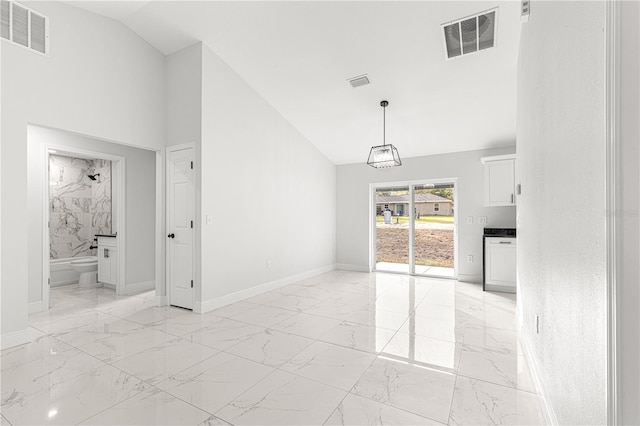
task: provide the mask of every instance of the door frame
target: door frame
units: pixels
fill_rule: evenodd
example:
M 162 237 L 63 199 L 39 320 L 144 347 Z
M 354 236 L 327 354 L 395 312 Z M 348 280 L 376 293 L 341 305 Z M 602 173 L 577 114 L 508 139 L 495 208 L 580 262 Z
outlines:
M 386 182 L 370 183 L 369 189 L 369 272 L 383 272 L 405 274 L 404 272 L 382 271 L 376 270 L 376 237 L 377 233 L 376 228 L 376 210 L 375 193 L 378 188 L 397 187 L 408 187 L 409 193 L 409 205 L 408 209 L 409 215 L 409 271 L 408 275 L 426 277 L 449 279 L 457 280 L 458 276 L 458 267 L 459 263 L 458 248 L 458 177 L 449 178 L 426 179 L 403 181 Z M 413 187 L 416 185 L 443 184 L 446 183 L 453 183 L 454 187 L 454 198 L 453 202 L 454 216 L 454 272 L 453 277 L 445 277 L 433 275 L 419 274 L 415 274 L 415 256 L 414 252 L 415 240 L 415 217 L 412 213 L 415 209 Z
M 171 203 L 170 192 L 170 171 L 171 153 L 191 148 L 193 151 L 194 173 L 193 194 L 194 221 L 192 251 L 192 269 L 194 280 L 194 284 L 192 296 L 193 298 L 193 312 L 195 312 L 196 300 L 196 289 L 198 284 L 196 274 L 196 239 L 198 224 L 196 208 L 197 204 L 196 199 L 196 186 L 195 171 L 197 170 L 196 151 L 196 144 L 192 142 L 181 144 L 173 145 L 166 148 L 165 161 L 165 198 L 166 202 L 165 209 L 165 235 L 169 230 L 168 228 L 169 224 Z M 165 279 L 166 305 L 171 307 L 171 273 L 170 250 L 166 242 L 166 235 L 165 238 Z
M 124 294 L 126 271 L 125 234 L 126 236 L 125 195 L 126 161 L 125 157 L 72 147 L 45 143 L 42 147 L 43 165 L 45 166 L 43 186 L 43 254 L 42 311 L 50 310 L 50 287 L 49 283 L 50 273 L 50 231 L 49 227 L 50 215 L 49 209 L 50 197 L 50 184 L 49 157 L 51 149 L 61 156 L 77 155 L 82 158 L 101 159 L 111 161 L 112 197 L 112 231 L 115 223 L 118 236 L 116 242 L 118 253 L 118 283 L 116 287 L 116 294 L 120 295 Z

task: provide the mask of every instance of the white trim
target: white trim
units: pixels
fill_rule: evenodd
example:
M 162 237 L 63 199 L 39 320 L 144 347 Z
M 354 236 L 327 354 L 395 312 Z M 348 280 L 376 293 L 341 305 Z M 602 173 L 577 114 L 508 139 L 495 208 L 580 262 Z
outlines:
M 43 312 L 43 301 L 41 300 L 42 301 L 32 302 L 28 304 L 28 314 L 33 314 L 41 312 Z
M 4 334 L 0 336 L 0 349 L 3 350 L 28 343 L 32 341 L 33 334 L 32 333 L 32 329 L 27 328 L 25 329 L 16 331 Z
M 485 282 L 484 288 L 486 291 L 499 292 L 515 294 L 516 292 L 516 287 L 515 285 L 511 286 L 506 285 L 486 284 Z
M 50 271 L 49 252 L 50 240 L 49 223 L 50 219 L 49 212 L 50 187 L 49 182 L 50 177 L 49 166 L 49 150 L 56 150 L 55 155 L 76 155 L 86 158 L 94 158 L 107 160 L 112 162 L 112 206 L 116 205 L 112 210 L 112 223 L 116 224 L 117 239 L 118 263 L 118 283 L 116 287 L 116 294 L 120 295 L 124 294 L 126 263 L 125 243 L 124 239 L 126 234 L 125 227 L 126 217 L 125 203 L 126 161 L 125 157 L 72 147 L 46 143 L 42 145 L 43 149 L 45 172 L 44 170 L 43 225 L 42 233 L 43 237 L 43 262 L 42 305 L 44 310 L 49 310 L 49 295 L 50 289 L 49 285 Z
M 159 307 L 166 306 L 168 305 L 168 300 L 167 296 L 162 296 L 156 295 L 154 299 L 155 305 Z
M 196 288 L 201 289 L 200 283 L 197 282 L 196 275 L 196 269 L 199 265 L 196 264 L 196 241 L 198 233 L 196 231 L 200 229 L 197 217 L 197 186 L 195 169 L 198 165 L 196 158 L 196 145 L 194 141 L 167 147 L 165 151 L 165 178 L 164 182 L 165 206 L 165 217 L 164 224 L 167 232 L 167 225 L 170 215 L 170 199 L 169 195 L 170 187 L 169 177 L 167 174 L 170 169 L 170 153 L 187 149 L 193 149 L 194 174 L 193 191 L 193 202 L 194 222 L 192 246 L 192 273 L 194 284 L 192 293 L 194 312 L 198 312 L 195 306 L 203 304 L 195 301 L 201 297 L 196 297 Z M 166 240 L 165 243 L 165 283 L 164 285 L 167 304 L 171 303 L 171 284 L 170 280 L 171 274 L 170 250 L 166 249 Z M 165 234 L 163 232 L 163 240 Z
M 618 424 L 620 409 L 618 402 L 618 388 L 619 378 L 617 344 L 617 324 L 619 320 L 617 307 L 618 279 L 620 265 L 618 261 L 619 255 L 619 240 L 618 235 L 620 227 L 618 215 L 612 213 L 619 211 L 620 203 L 619 187 L 618 183 L 620 166 L 619 149 L 619 93 L 620 45 L 619 30 L 620 10 L 619 1 L 607 0 L 605 37 L 606 47 L 606 68 L 605 72 L 606 92 L 606 188 L 606 210 L 609 214 L 605 215 L 606 243 L 606 264 L 607 282 L 606 293 L 607 327 L 607 414 L 608 424 L 613 425 Z
M 43 197 L 43 226 L 42 230 L 43 234 L 42 261 L 42 280 L 43 280 L 41 292 L 42 302 L 42 306 L 43 311 L 48 310 L 50 305 L 50 230 L 49 226 L 50 218 L 49 206 L 50 198 L 50 155 L 48 146 L 45 144 L 43 152 L 44 157 L 43 162 L 45 169 L 43 186 L 44 190 Z
M 518 334 L 524 354 L 529 366 L 532 377 L 534 381 L 535 387 L 543 402 L 543 409 L 547 422 L 545 423 L 552 425 L 558 425 L 558 422 L 550 400 L 545 391 L 545 386 L 543 385 L 538 364 L 531 348 L 531 345 L 522 329 L 522 324 L 518 324 Z
M 475 283 L 482 284 L 482 275 L 466 274 L 458 274 L 457 282 L 458 281 L 468 283 Z
M 276 289 L 283 287 L 290 284 L 335 270 L 337 265 L 332 264 L 323 267 L 311 270 L 262 284 L 246 289 L 216 298 L 201 302 L 194 302 L 194 312 L 199 313 L 205 313 L 224 306 Z
M 165 276 L 165 267 L 164 262 L 166 258 L 165 255 L 166 245 L 165 230 L 166 226 L 165 219 L 165 181 L 164 156 L 165 150 L 156 151 L 156 210 L 155 215 L 156 225 L 155 248 L 155 286 L 156 302 L 157 306 L 162 306 L 166 305 Z M 163 299 L 164 303 L 158 305 Z
M 124 285 L 122 291 L 122 295 L 128 295 L 140 293 L 142 292 L 154 290 L 156 282 L 154 279 L 150 281 L 142 282 L 132 284 L 128 284 Z
M 517 155 L 515 154 L 506 154 L 502 155 L 490 156 L 481 157 L 480 161 L 483 165 L 487 163 L 488 162 L 496 161 L 509 160 L 516 160 Z
M 371 272 L 367 266 L 363 265 L 350 264 L 338 263 L 335 269 L 340 270 L 348 271 L 363 272 Z
M 415 275 L 415 233 L 415 202 L 414 198 L 415 194 L 414 189 L 414 185 L 409 185 L 409 211 L 407 212 L 409 219 L 409 270 L 411 275 Z
M 116 241 L 118 252 L 118 280 L 116 284 L 116 294 L 121 295 L 125 294 L 126 278 L 126 246 L 125 242 L 126 234 L 126 212 L 125 208 L 126 202 L 126 160 L 122 156 L 120 161 L 112 161 L 112 206 L 115 200 L 117 213 L 116 224 L 116 231 L 117 235 Z M 117 186 L 117 192 L 114 198 L 114 180 L 116 180 Z M 113 207 L 112 209 L 112 226 L 113 224 Z

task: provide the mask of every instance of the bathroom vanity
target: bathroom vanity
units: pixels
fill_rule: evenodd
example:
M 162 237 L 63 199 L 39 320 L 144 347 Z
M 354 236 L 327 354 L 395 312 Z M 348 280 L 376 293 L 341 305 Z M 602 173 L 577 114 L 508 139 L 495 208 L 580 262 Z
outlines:
M 118 263 L 117 236 L 114 234 L 97 234 L 98 244 L 98 281 L 105 284 L 116 286 L 118 279 Z

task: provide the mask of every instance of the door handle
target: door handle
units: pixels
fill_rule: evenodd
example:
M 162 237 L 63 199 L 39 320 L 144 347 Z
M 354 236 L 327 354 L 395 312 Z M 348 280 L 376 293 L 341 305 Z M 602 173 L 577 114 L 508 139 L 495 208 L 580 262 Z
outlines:
M 172 233 L 168 235 L 168 238 L 173 238 L 171 239 L 175 238 L 175 234 L 173 233 Z

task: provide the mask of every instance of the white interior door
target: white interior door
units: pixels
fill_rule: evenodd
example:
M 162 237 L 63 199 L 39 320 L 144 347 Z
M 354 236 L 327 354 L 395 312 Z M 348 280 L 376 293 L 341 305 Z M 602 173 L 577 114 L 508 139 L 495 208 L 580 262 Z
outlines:
M 193 310 L 194 250 L 194 215 L 195 209 L 194 184 L 195 176 L 193 166 L 194 148 L 187 148 L 168 152 L 168 220 L 167 224 L 168 240 L 168 268 L 169 304 Z

